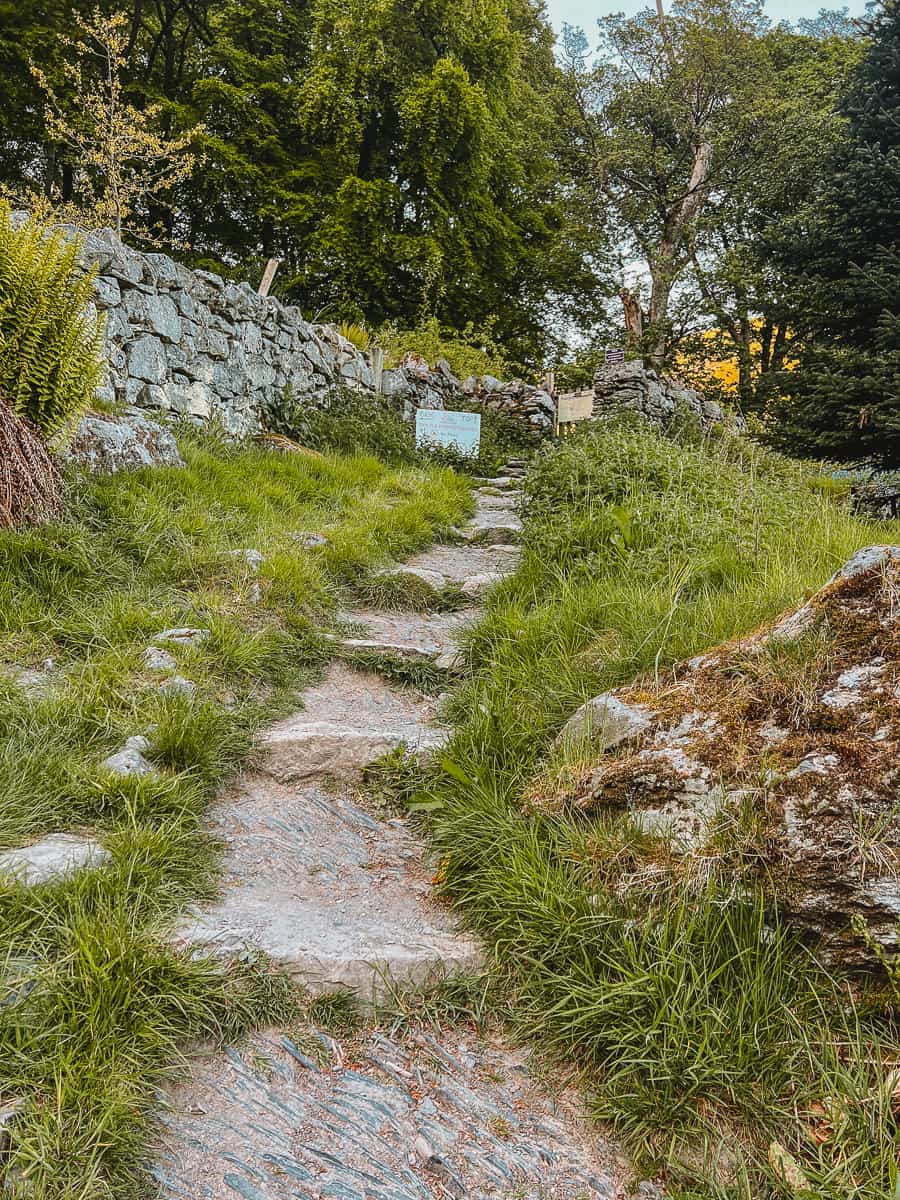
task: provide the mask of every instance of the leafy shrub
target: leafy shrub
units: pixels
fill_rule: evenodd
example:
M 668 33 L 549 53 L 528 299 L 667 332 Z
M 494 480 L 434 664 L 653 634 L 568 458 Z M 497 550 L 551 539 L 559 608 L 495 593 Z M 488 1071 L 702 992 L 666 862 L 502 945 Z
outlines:
M 364 325 L 357 323 L 344 321 L 339 325 L 338 330 L 341 336 L 346 340 L 353 344 L 358 350 L 365 352 L 370 347 L 371 339 L 369 332 Z
M 392 325 L 385 325 L 379 331 L 377 340 L 384 350 L 386 367 L 396 366 L 405 354 L 412 352 L 421 355 L 433 367 L 440 358 L 446 359 L 454 373 L 461 381 L 471 375 L 491 375 L 504 379 L 508 370 L 502 351 L 495 343 L 490 323 L 477 329 L 470 321 L 461 331 L 453 331 L 441 326 L 434 316 L 423 321 L 413 329 L 401 330 Z
M 292 438 L 313 449 L 341 453 L 371 454 L 395 465 L 412 464 L 416 458 L 415 433 L 412 425 L 404 421 L 394 402 L 386 397 L 335 387 L 315 407 L 307 399 L 294 397 L 290 389 L 286 389 L 282 402 L 271 409 L 266 417 L 270 430 Z
M 102 328 L 88 308 L 93 293 L 91 276 L 79 267 L 80 242 L 31 219 L 13 228 L 8 207 L 0 206 L 0 391 L 15 413 L 30 420 L 47 439 L 62 440 L 92 403 L 100 377 L 100 355 Z

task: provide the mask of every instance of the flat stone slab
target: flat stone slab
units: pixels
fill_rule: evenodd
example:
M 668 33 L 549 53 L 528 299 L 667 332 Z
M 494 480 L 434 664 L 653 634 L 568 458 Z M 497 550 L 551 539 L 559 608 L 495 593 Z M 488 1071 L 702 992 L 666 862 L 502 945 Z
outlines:
M 27 668 L 12 664 L 0 663 L 0 673 L 11 676 L 13 684 L 30 700 L 40 701 L 49 697 L 65 683 L 64 676 L 57 670 L 53 661 L 48 659 L 41 668 Z
M 484 492 L 476 494 L 476 516 L 494 513 L 509 515 L 516 513 L 519 500 L 519 492 L 508 492 L 501 494 L 494 494 L 490 492 Z
M 48 835 L 30 846 L 0 852 L 0 877 L 11 877 L 27 885 L 37 885 L 66 878 L 83 868 L 101 866 L 111 858 L 110 853 L 95 839 L 60 833 Z
M 360 632 L 341 638 L 342 645 L 348 649 L 368 650 L 412 661 L 435 661 L 443 655 L 452 655 L 455 650 L 455 635 L 474 622 L 478 614 L 476 609 L 447 613 L 392 612 L 361 609 L 341 612 L 339 616 L 342 621 L 362 627 Z
M 510 574 L 515 570 L 521 552 L 517 546 L 438 545 L 411 558 L 408 565 L 418 569 L 436 572 L 442 576 L 446 582 L 461 585 L 474 576 L 501 574 Z
M 343 796 L 332 796 L 315 787 L 277 784 L 264 777 L 254 777 L 244 781 L 215 805 L 211 813 L 212 831 L 226 842 L 223 897 L 219 903 L 198 913 L 176 931 L 176 939 L 229 955 L 251 948 L 262 950 L 287 969 L 296 981 L 315 993 L 350 988 L 365 1006 L 388 993 L 388 980 L 417 984 L 429 977 L 475 968 L 481 960 L 476 942 L 459 932 L 450 912 L 432 900 L 429 874 L 420 866 L 425 850 L 402 821 L 378 822 Z
M 475 487 L 477 491 L 488 488 L 503 490 L 510 489 L 517 489 L 521 480 L 517 477 L 503 475 L 495 477 L 478 477 Z
M 283 781 L 331 777 L 348 780 L 384 754 L 404 744 L 414 753 L 438 748 L 445 739 L 444 731 L 431 725 L 437 703 L 409 689 L 394 689 L 377 675 L 352 669 L 343 663 L 332 663 L 324 680 L 302 693 L 303 710 L 269 727 L 262 739 L 263 771 Z
M 481 1041 L 472 1033 L 451 1029 L 438 1038 L 425 1030 L 414 1030 L 402 1040 L 373 1033 L 346 1047 L 315 1031 L 307 1036 L 321 1041 L 320 1054 L 298 1035 L 270 1029 L 235 1047 L 195 1062 L 187 1081 L 168 1090 L 153 1172 L 163 1198 L 201 1200 L 423 1200 L 439 1197 L 476 1200 L 611 1200 L 624 1194 L 625 1167 L 595 1129 L 573 1115 L 573 1097 L 554 1098 L 535 1081 L 527 1057 L 495 1040 Z

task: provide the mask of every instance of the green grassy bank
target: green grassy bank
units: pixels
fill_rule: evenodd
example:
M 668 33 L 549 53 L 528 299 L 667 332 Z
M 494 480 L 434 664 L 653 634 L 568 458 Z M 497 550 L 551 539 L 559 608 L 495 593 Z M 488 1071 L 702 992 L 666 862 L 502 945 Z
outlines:
M 465 517 L 470 507 L 469 485 L 449 470 L 387 467 L 371 457 L 311 457 L 190 440 L 182 445 L 188 467 L 70 482 L 65 520 L 36 530 L 0 535 L 0 848 L 15 847 L 56 831 L 93 833 L 113 855 L 110 864 L 54 885 L 0 888 L 0 1103 L 22 1099 L 11 1156 L 0 1164 L 14 1196 L 76 1200 L 143 1195 L 148 1185 L 141 1163 L 154 1089 L 195 1037 L 227 1038 L 265 1019 L 287 1018 L 296 1003 L 292 990 L 262 963 L 231 967 L 179 955 L 165 945 L 164 927 L 185 905 L 215 894 L 218 848 L 201 829 L 202 812 L 218 785 L 246 759 L 259 724 L 286 710 L 300 685 L 319 671 L 331 653 L 323 636 L 338 600 L 363 587 L 372 566 L 413 552 Z M 141 658 L 154 633 L 181 625 L 210 630 L 206 642 L 174 649 L 180 673 L 198 686 L 193 696 L 163 694 Z M 98 765 L 130 736 L 150 732 L 158 775 L 123 779 L 106 774 Z M 46 695 L 27 698 L 14 681 L 14 667 L 36 667 L 49 657 L 54 665 Z M 247 547 L 265 555 L 258 579 L 235 551 Z M 329 542 L 309 551 L 297 535 L 324 532 Z
M 898 1140 L 892 1066 L 900 1057 L 893 995 L 852 1003 L 846 987 L 829 977 L 752 894 L 737 900 L 725 870 L 677 879 L 663 892 L 642 872 L 659 849 L 618 813 L 581 815 L 541 803 L 542 789 L 562 760 L 552 741 L 566 718 L 588 697 L 643 674 L 660 677 L 672 663 L 751 629 L 812 593 L 859 545 L 899 539 L 897 527 L 859 523 L 823 493 L 823 480 L 802 467 L 732 438 L 704 442 L 686 435 L 678 445 L 627 421 L 592 429 L 539 456 L 526 481 L 525 555 L 518 574 L 499 588 L 467 644 L 472 675 L 449 705 L 456 726 L 442 774 L 417 798 L 443 862 L 444 887 L 493 952 L 501 1007 L 517 1028 L 578 1073 L 593 1111 L 623 1135 L 642 1172 L 659 1173 L 673 1197 L 797 1197 L 886 1199 L 895 1195 Z

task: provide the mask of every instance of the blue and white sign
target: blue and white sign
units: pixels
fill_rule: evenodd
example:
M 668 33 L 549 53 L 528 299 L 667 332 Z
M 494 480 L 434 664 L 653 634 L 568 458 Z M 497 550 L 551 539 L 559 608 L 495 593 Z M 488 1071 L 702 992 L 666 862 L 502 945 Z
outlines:
M 479 454 L 481 414 L 468 412 L 441 410 L 419 409 L 416 414 L 416 446 L 432 446 L 453 447 L 464 455 L 474 457 Z

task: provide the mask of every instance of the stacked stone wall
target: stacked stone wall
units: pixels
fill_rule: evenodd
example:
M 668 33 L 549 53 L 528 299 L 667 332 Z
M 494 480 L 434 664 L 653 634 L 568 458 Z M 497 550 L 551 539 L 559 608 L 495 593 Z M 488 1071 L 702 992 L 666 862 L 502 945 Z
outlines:
M 341 336 L 336 326 L 306 322 L 298 308 L 258 294 L 249 283 L 232 283 L 211 272 L 190 269 L 161 253 L 141 253 L 120 243 L 110 230 L 100 230 L 85 238 L 84 261 L 96 269 L 95 303 L 105 318 L 107 373 L 99 398 L 154 413 L 204 422 L 215 419 L 233 435 L 249 435 L 265 427 L 266 413 L 279 404 L 289 388 L 295 401 L 320 406 L 337 385 L 373 394 L 377 389 L 394 398 L 409 419 L 419 407 L 440 408 L 475 400 L 486 408 L 508 412 L 541 433 L 553 431 L 555 402 L 545 391 L 519 381 L 506 383 L 487 377 L 460 382 L 443 360 L 433 368 L 414 355 L 379 376 L 372 356 Z

